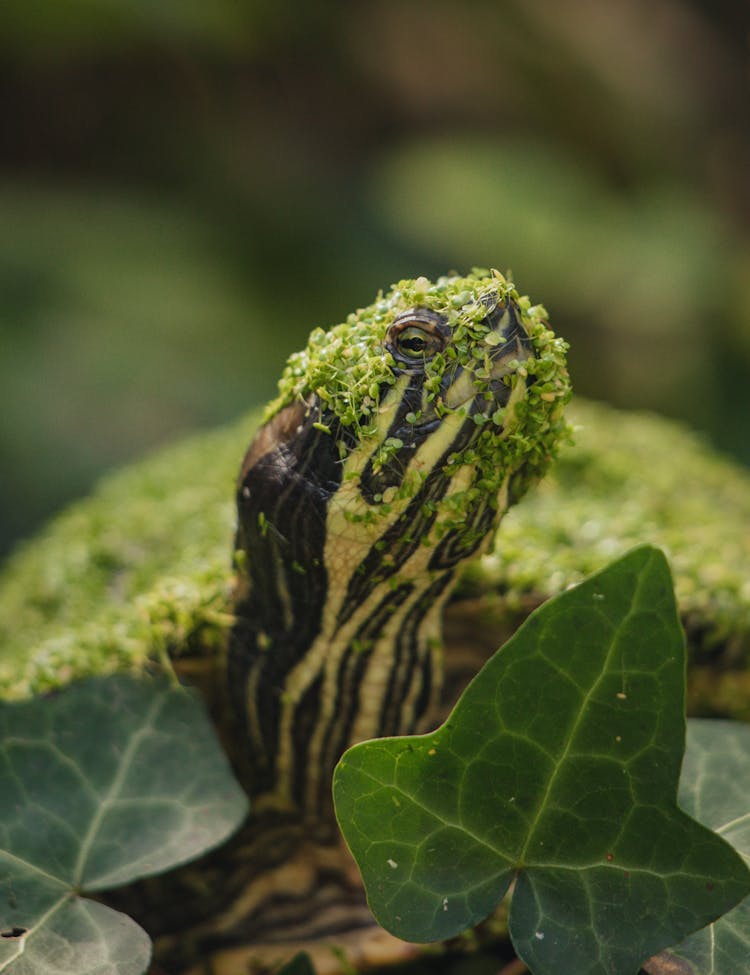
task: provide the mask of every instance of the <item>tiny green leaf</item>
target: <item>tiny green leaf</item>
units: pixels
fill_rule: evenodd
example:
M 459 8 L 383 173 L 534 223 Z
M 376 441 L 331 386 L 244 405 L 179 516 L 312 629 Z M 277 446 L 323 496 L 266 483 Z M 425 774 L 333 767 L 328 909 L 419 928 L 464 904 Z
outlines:
M 720 916 L 750 891 L 750 873 L 730 846 L 677 807 L 676 794 L 684 742 L 684 647 L 667 562 L 659 550 L 642 546 L 539 609 L 471 682 L 446 722 L 432 734 L 361 743 L 344 754 L 333 779 L 338 821 L 363 875 L 371 908 L 379 922 L 396 936 L 418 942 L 447 939 L 491 913 L 515 877 L 509 929 L 518 954 L 537 975 L 634 975 L 640 962 Z
M 679 801 L 684 810 L 728 840 L 750 866 L 750 727 L 736 722 L 699 720 L 690 720 L 688 724 L 686 753 L 680 782 Z M 750 896 L 732 911 L 718 919 L 714 924 L 692 935 L 679 945 L 662 953 L 669 958 L 677 958 L 687 964 L 686 975 L 737 975 L 747 970 L 750 958 Z M 655 958 L 647 970 L 656 973 L 674 971 Z
M 301 951 L 296 954 L 286 963 L 279 969 L 276 975 L 315 975 L 315 969 L 308 953 Z
M 247 799 L 233 777 L 200 702 L 195 695 L 169 684 L 120 676 L 90 680 L 73 685 L 56 696 L 0 706 L 0 971 L 21 975 L 50 971 L 80 975 L 138 975 L 147 966 L 151 946 L 145 933 L 125 915 L 77 896 L 80 892 L 105 890 L 180 864 L 225 840 L 247 813 Z

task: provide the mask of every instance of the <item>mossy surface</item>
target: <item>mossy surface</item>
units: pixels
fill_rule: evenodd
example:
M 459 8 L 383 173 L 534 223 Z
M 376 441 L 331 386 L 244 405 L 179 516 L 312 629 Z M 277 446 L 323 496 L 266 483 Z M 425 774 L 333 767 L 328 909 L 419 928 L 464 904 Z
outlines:
M 260 420 L 260 410 L 224 429 L 197 435 L 105 478 L 90 497 L 72 506 L 14 554 L 0 576 L 0 693 L 11 698 L 54 687 L 77 677 L 120 670 L 137 670 L 200 639 L 207 652 L 220 644 L 229 621 L 231 544 L 234 522 L 234 482 L 244 450 Z
M 77 677 L 117 670 L 139 670 L 164 657 L 165 652 L 197 651 L 209 653 L 222 646 L 230 617 L 234 479 L 244 450 L 261 418 L 258 411 L 223 429 L 190 438 L 104 480 L 91 497 L 71 507 L 11 558 L 0 575 L 0 694 L 11 698 L 59 686 Z M 576 401 L 569 414 L 577 429 L 575 446 L 564 447 L 553 470 L 502 523 L 493 550 L 469 569 L 463 588 L 501 591 L 511 610 L 526 599 L 553 595 L 640 541 L 663 546 L 672 564 L 683 618 L 709 642 L 732 643 L 734 654 L 746 654 L 750 639 L 750 474 L 713 453 L 698 437 L 669 421 Z
M 750 654 L 750 472 L 716 453 L 700 436 L 678 424 L 650 414 L 623 412 L 577 399 L 568 414 L 575 428 L 575 446 L 562 449 L 559 461 L 532 493 L 507 515 L 497 535 L 493 551 L 468 572 L 480 585 L 507 592 L 510 605 L 528 591 L 545 598 L 564 590 L 635 545 L 646 542 L 662 547 L 670 560 L 682 619 L 703 649 L 731 641 L 734 656 Z

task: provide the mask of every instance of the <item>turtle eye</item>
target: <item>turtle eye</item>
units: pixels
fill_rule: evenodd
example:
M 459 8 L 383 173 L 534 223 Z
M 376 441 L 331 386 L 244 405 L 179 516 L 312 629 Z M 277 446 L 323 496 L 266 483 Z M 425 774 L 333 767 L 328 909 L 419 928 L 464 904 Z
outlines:
M 388 332 L 386 346 L 396 359 L 414 365 L 429 360 L 444 349 L 447 342 L 448 331 L 445 325 L 438 317 L 429 312 L 425 312 L 424 319 L 422 316 L 415 318 L 413 313 L 396 320 L 391 326 Z
M 414 324 L 403 329 L 396 338 L 394 344 L 397 350 L 404 356 L 408 358 L 429 358 L 436 354 L 443 346 L 442 338 Z

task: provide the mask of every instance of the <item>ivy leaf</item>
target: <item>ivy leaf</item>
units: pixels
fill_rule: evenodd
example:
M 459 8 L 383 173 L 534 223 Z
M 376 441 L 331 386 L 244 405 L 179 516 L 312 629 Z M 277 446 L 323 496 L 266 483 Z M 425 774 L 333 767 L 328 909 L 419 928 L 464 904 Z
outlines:
M 700 720 L 690 720 L 688 724 L 687 745 L 679 792 L 679 801 L 684 810 L 728 840 L 750 866 L 750 727 L 736 722 Z M 676 972 L 686 975 L 737 975 L 746 969 L 750 955 L 750 896 L 733 910 L 708 927 L 692 935 L 679 945 L 668 950 L 644 967 L 653 974 Z M 677 969 L 675 959 L 684 963 Z
M 363 875 L 371 908 L 380 924 L 401 939 L 422 942 L 449 938 L 490 915 L 515 877 L 509 924 L 516 951 L 536 975 L 634 975 L 640 962 L 718 917 L 750 891 L 750 874 L 731 846 L 677 808 L 676 795 L 684 742 L 684 640 L 677 617 L 669 570 L 664 556 L 655 548 L 641 547 L 539 609 L 470 683 L 446 723 L 430 735 L 365 742 L 344 753 L 333 779 L 338 821 Z
M 56 696 L 0 705 L 0 972 L 24 975 L 52 972 L 59 975 L 140 975 L 148 965 L 151 947 L 147 935 L 129 917 L 78 895 L 118 886 L 188 861 L 227 838 L 247 814 L 247 799 L 235 781 L 197 695 L 165 683 L 115 676 L 75 684 Z
M 147 968 L 151 953 L 151 943 L 146 933 L 129 917 L 94 901 L 64 895 L 57 899 L 51 911 L 42 917 L 35 930 L 22 938 L 10 939 L 4 949 L 0 947 L 0 971 L 15 975 L 141 975 Z

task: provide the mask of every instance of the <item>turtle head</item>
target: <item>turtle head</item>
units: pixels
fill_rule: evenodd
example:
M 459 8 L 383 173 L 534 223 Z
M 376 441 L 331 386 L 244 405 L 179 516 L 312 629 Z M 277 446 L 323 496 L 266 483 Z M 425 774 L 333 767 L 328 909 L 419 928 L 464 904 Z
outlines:
M 239 482 L 240 523 L 254 536 L 268 530 L 286 538 L 298 565 L 307 568 L 314 546 L 289 538 L 291 528 L 300 529 L 300 505 L 325 535 L 344 538 L 358 557 L 380 542 L 389 526 L 407 510 L 422 543 L 430 544 L 452 535 L 452 560 L 474 552 L 502 512 L 544 472 L 566 427 L 561 414 L 571 391 L 565 366 L 566 345 L 549 330 L 544 308 L 525 299 L 499 272 L 479 272 L 463 277 L 405 280 L 328 331 L 315 329 L 305 350 L 291 356 L 280 383 L 279 397 L 269 406 L 266 422 L 247 453 Z M 311 522 L 302 532 L 315 530 Z

